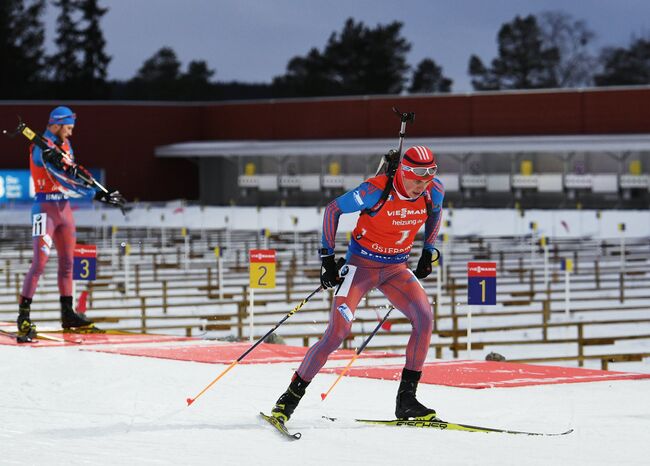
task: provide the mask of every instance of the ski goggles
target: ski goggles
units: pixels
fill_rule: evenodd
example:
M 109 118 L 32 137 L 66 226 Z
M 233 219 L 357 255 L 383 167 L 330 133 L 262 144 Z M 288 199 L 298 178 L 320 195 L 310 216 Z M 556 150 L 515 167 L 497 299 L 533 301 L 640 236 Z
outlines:
M 407 165 L 402 165 L 402 171 L 408 172 L 416 177 L 424 178 L 429 177 L 434 177 L 437 173 L 437 166 L 429 167 L 411 167 Z

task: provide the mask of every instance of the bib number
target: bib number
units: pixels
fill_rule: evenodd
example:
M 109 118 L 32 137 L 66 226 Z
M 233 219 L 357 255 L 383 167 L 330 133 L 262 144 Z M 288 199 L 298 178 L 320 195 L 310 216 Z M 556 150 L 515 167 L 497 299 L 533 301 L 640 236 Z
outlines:
M 407 239 L 410 233 L 410 230 L 402 230 L 399 232 L 403 235 L 402 236 L 399 240 L 395 242 L 395 244 L 400 245 Z
M 43 236 L 46 234 L 47 218 L 47 213 L 39 213 L 33 215 L 32 230 L 32 236 Z
M 356 265 L 344 265 L 340 271 L 340 275 L 343 279 L 342 283 L 338 287 L 334 295 L 334 296 L 339 297 L 347 297 L 351 287 L 354 276 L 356 272 Z

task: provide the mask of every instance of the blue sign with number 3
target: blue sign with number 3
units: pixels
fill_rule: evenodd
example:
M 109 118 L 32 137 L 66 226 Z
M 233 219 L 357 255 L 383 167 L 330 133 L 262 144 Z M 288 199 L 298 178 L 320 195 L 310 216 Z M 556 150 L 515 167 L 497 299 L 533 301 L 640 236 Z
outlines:
M 73 280 L 84 280 L 88 281 L 96 279 L 96 265 L 97 261 L 96 254 L 96 246 L 92 245 L 77 245 L 75 248 L 73 262 Z

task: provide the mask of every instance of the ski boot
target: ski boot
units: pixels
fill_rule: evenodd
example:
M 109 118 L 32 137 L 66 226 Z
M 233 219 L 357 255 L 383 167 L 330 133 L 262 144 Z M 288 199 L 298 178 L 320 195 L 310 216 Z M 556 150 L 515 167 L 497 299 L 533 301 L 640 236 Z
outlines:
M 60 296 L 61 310 L 61 324 L 63 329 L 78 328 L 85 329 L 94 328 L 94 324 L 83 315 L 75 312 L 72 305 L 72 296 Z
M 280 397 L 271 411 L 271 415 L 276 418 L 279 422 L 283 424 L 288 421 L 305 393 L 306 387 L 311 383 L 305 381 L 296 373 L 295 373 L 288 388 Z
M 413 418 L 431 420 L 436 418 L 436 410 L 425 407 L 416 398 L 416 392 L 419 380 L 421 376 L 421 372 L 403 369 L 401 381 L 396 399 L 396 404 L 395 415 L 397 419 L 411 419 Z
M 35 339 L 37 334 L 36 327 L 32 322 L 30 318 L 30 311 L 31 299 L 29 298 L 21 297 L 21 301 L 19 305 L 19 312 L 17 320 L 17 332 L 16 337 L 17 343 L 27 343 L 31 342 Z

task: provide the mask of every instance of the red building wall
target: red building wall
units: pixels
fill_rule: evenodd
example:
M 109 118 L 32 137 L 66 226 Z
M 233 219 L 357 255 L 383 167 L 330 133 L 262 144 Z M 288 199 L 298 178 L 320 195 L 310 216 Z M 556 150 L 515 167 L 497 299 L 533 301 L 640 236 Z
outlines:
M 409 127 L 409 137 L 457 137 L 518 135 L 650 133 L 650 87 L 619 89 L 485 93 L 434 96 L 374 97 L 289 100 L 203 104 L 172 104 L 67 102 L 79 116 L 73 142 L 79 161 L 89 167 L 105 168 L 108 186 L 118 188 L 129 197 L 145 200 L 196 199 L 198 195 L 197 167 L 189 160 L 157 159 L 154 155 L 155 146 L 197 140 L 265 140 L 355 138 L 393 138 L 398 130 L 397 118 L 391 114 L 391 106 L 416 113 L 415 124 Z M 35 129 L 44 129 L 50 109 L 61 103 L 0 102 L 0 129 L 14 129 L 17 113 Z M 1 168 L 28 167 L 26 139 L 0 137 Z
M 442 137 L 524 135 L 645 133 L 650 131 L 650 88 L 579 91 L 541 91 L 467 94 L 468 95 L 385 97 L 325 99 L 216 104 L 205 108 L 205 137 L 209 139 L 297 139 L 394 137 L 396 130 L 395 118 L 391 116 L 391 107 L 396 106 L 402 110 L 416 112 L 416 123 L 409 128 L 409 135 Z

